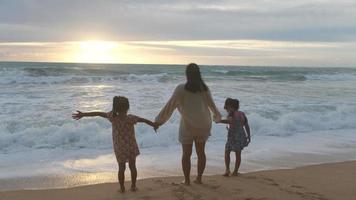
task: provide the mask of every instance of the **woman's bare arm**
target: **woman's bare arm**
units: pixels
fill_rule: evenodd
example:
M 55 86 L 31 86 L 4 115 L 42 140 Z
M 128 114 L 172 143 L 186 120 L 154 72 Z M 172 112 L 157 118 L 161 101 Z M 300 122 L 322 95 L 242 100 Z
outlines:
M 162 109 L 155 119 L 155 124 L 160 125 L 164 124 L 171 116 L 175 109 L 177 108 L 178 104 L 178 100 L 180 97 L 180 89 L 177 87 L 173 93 L 171 97 L 164 107 Z
M 210 90 L 208 88 L 207 95 L 207 103 L 210 109 L 213 113 L 213 119 L 217 124 L 220 120 L 221 122 L 221 115 L 216 106 L 212 97 Z

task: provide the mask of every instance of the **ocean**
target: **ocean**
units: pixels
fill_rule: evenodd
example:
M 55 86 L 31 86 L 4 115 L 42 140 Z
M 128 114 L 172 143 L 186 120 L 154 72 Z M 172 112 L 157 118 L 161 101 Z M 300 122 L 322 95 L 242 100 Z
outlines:
M 78 173 L 116 173 L 117 167 L 112 148 L 111 125 L 105 118 L 84 118 L 78 121 L 72 119 L 71 114 L 77 110 L 84 111 L 110 111 L 112 107 L 112 99 L 114 95 L 127 96 L 130 101 L 130 113 L 153 120 L 170 96 L 177 85 L 185 82 L 185 65 L 149 65 L 103 64 L 36 63 L 18 62 L 0 62 L 0 180 L 13 178 L 60 175 L 68 175 Z M 232 66 L 201 66 L 202 76 L 212 92 L 216 105 L 224 116 L 223 103 L 227 97 L 239 98 L 241 110 L 246 113 L 251 127 L 252 143 L 242 152 L 242 165 L 240 169 L 244 172 L 268 169 L 287 168 L 311 164 L 352 160 L 356 160 L 356 69 L 346 68 L 276 67 Z M 179 114 L 176 110 L 170 120 L 159 129 L 156 135 L 150 126 L 141 123 L 136 126 L 136 136 L 141 153 L 137 160 L 139 178 L 157 176 L 182 175 L 180 164 L 181 149 L 178 140 Z M 213 124 L 212 133 L 206 146 L 207 160 L 206 174 L 218 174 L 224 171 L 223 155 L 227 132 L 225 125 Z M 197 158 L 193 153 L 193 169 Z M 111 180 L 117 180 L 115 175 Z

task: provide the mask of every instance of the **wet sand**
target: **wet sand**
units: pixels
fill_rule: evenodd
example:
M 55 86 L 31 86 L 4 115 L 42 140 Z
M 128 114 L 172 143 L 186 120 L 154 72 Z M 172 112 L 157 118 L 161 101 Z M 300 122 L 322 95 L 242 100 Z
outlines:
M 224 177 L 220 175 L 208 176 L 204 177 L 204 184 L 200 185 L 194 184 L 187 186 L 180 184 L 182 177 L 164 177 L 139 180 L 137 184 L 139 191 L 135 192 L 128 191 L 125 193 L 118 192 L 118 183 L 108 183 L 62 189 L 30 190 L 24 190 L 0 192 L 0 200 L 43 200 L 47 199 L 54 200 L 64 199 L 68 200 L 111 199 L 140 199 L 144 200 L 155 199 L 168 199 L 191 200 L 208 199 L 206 200 L 229 199 L 258 200 L 276 199 L 287 200 L 301 199 L 320 200 L 350 200 L 355 198 L 356 194 L 356 161 L 347 162 L 316 165 L 297 168 L 265 171 L 246 173 L 236 177 Z M 126 182 L 126 188 L 130 188 L 130 182 Z

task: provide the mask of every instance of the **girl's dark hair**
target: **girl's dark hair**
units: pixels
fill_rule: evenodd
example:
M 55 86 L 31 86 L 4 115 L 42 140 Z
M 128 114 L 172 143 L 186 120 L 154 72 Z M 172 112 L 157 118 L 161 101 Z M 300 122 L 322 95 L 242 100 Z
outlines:
M 127 98 L 123 96 L 115 96 L 113 99 L 113 108 L 112 110 L 113 116 L 117 116 L 119 113 L 126 112 L 129 110 L 129 102 L 128 98 Z
M 185 85 L 185 89 L 189 91 L 194 93 L 203 91 L 207 91 L 208 89 L 207 85 L 206 85 L 202 79 L 199 67 L 198 65 L 194 63 L 191 63 L 187 65 L 186 69 L 186 73 L 187 81 Z
M 239 109 L 239 100 L 237 99 L 228 98 L 225 100 L 224 109 L 227 109 L 225 108 L 230 107 L 234 109 L 234 111 L 238 111 Z

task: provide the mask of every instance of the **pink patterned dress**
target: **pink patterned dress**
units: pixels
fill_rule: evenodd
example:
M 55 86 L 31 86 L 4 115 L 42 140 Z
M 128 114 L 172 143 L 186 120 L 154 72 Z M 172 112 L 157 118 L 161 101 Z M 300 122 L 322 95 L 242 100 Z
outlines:
M 138 117 L 134 115 L 129 115 L 124 119 L 117 119 L 119 118 L 113 116 L 111 111 L 107 115 L 109 120 L 112 124 L 112 133 L 113 145 L 116 158 L 118 163 L 122 163 L 127 162 L 134 159 L 140 154 L 138 146 L 136 141 L 135 134 L 134 126 L 137 122 L 138 121 Z

